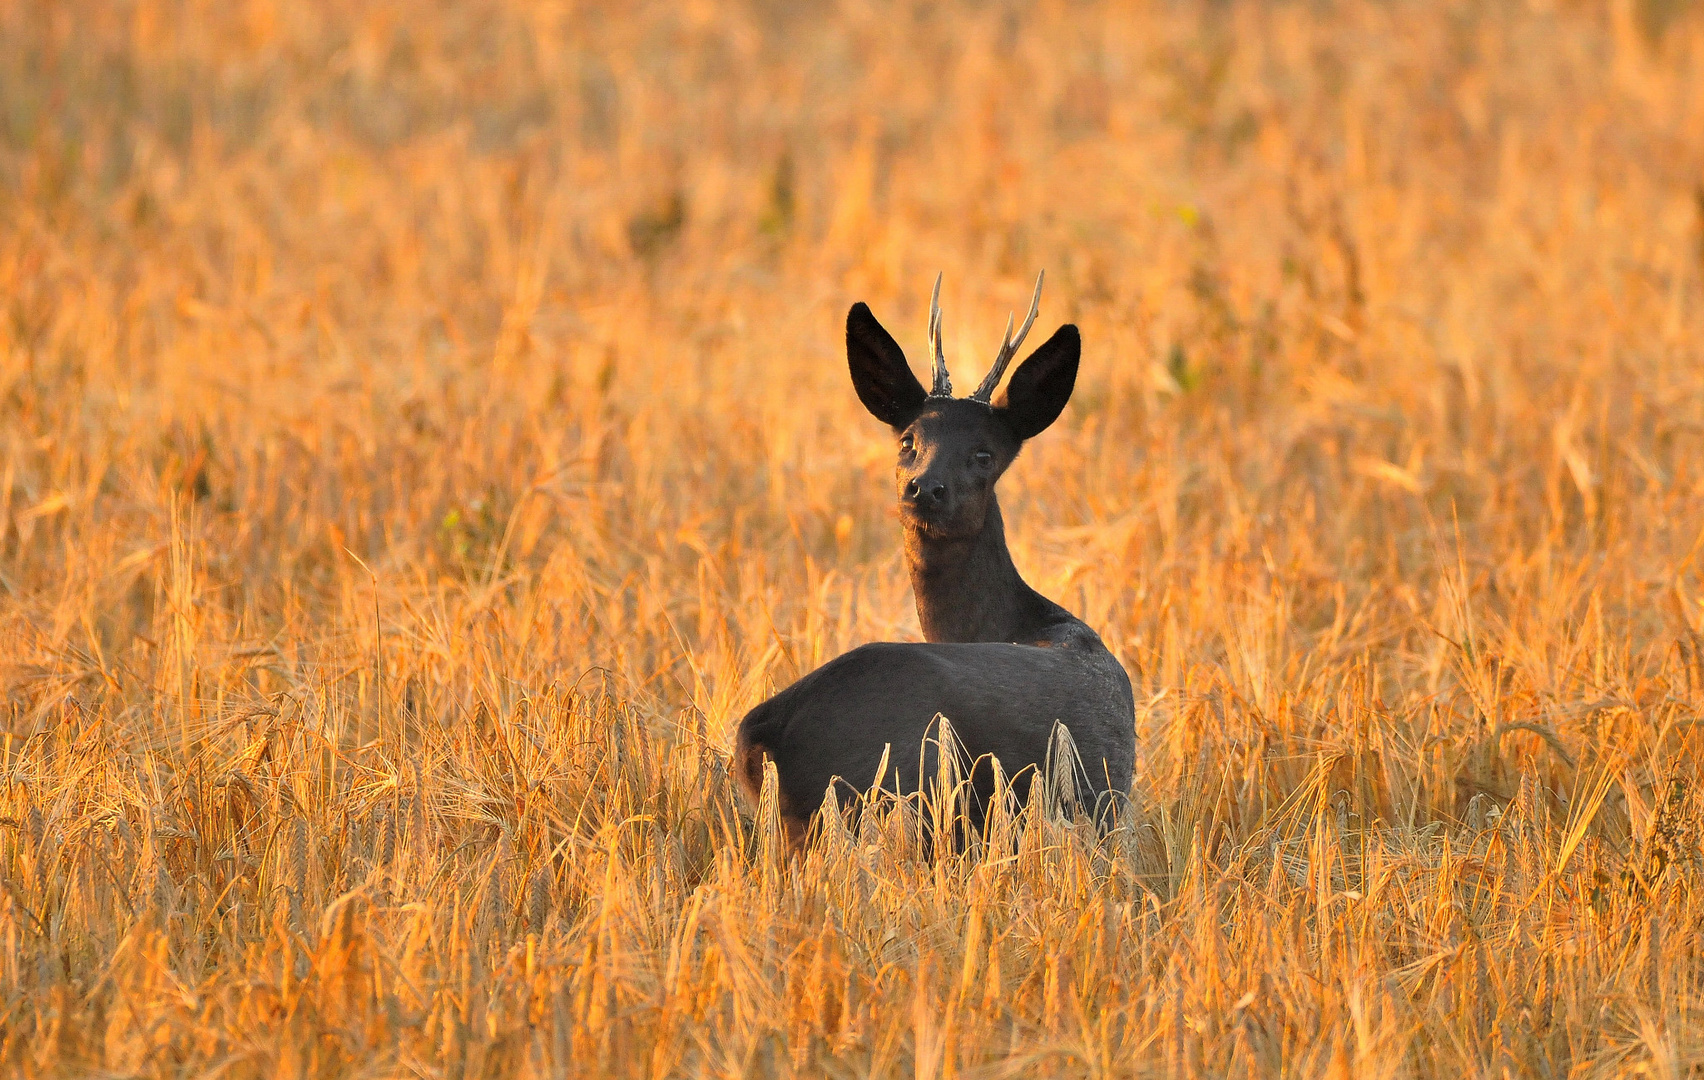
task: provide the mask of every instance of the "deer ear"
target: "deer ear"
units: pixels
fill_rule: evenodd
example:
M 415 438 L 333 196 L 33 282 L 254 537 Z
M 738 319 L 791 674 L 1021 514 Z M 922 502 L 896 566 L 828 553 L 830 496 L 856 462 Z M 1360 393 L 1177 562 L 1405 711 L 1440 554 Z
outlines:
M 1081 348 L 1080 334 L 1076 326 L 1069 324 L 1063 326 L 1024 361 L 1013 374 L 1007 387 L 995 404 L 1020 440 L 1027 440 L 1049 427 L 1061 413 L 1072 393 L 1079 364 Z
M 853 384 L 859 398 L 873 416 L 895 428 L 903 428 L 913 420 L 926 400 L 925 390 L 910 369 L 901 348 L 875 318 L 867 306 L 862 302 L 852 305 L 847 318 L 846 336 L 849 367 Z

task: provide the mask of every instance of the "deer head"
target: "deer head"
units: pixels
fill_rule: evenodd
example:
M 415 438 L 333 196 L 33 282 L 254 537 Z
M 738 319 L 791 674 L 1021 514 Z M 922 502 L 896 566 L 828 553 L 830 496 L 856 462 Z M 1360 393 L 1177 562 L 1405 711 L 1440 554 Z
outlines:
M 898 443 L 896 478 L 901 516 L 907 528 L 931 540 L 970 539 L 980 534 L 992 505 L 994 486 L 1026 441 L 1053 424 L 1072 394 L 1081 351 L 1077 327 L 1066 324 L 1019 365 L 1004 392 L 994 396 L 1001 378 L 1037 317 L 1042 281 L 1039 275 L 1029 314 L 1014 339 L 1009 318 L 1003 344 L 988 375 L 968 398 L 954 398 L 942 346 L 938 276 L 931 303 L 929 333 L 932 350 L 933 386 L 927 393 L 910 369 L 902 349 L 862 302 L 851 307 L 846 324 L 848 358 L 854 389 L 869 412 L 892 428 Z

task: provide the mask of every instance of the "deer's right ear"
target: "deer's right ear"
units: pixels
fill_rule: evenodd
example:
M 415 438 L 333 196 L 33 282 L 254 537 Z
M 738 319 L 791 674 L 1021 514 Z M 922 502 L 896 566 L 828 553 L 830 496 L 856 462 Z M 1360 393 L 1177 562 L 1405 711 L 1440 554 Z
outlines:
M 1027 441 L 1051 425 L 1062 412 L 1073 390 L 1081 353 L 1080 333 L 1075 325 L 1066 324 L 1017 368 L 1004 393 L 995 403 L 996 409 L 1005 417 L 1020 441 Z
M 895 428 L 904 428 L 914 419 L 926 400 L 926 392 L 910 369 L 901 348 L 875 318 L 865 303 L 852 305 L 847 318 L 846 335 L 849 368 L 853 384 L 859 398 L 873 416 Z

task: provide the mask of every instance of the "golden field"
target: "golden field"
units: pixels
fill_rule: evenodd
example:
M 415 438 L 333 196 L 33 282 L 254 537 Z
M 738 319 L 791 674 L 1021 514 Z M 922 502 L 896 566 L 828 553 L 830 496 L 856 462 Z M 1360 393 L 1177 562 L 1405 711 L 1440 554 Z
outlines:
M 1013 1076 L 1682 1077 L 1704 1075 L 1704 175 L 1704 10 L 1679 0 L 1293 3 L 685 0 L 677 3 L 0 0 L 0 1074 L 21 1077 Z M 846 307 L 865 299 L 921 363 L 928 287 L 943 270 L 947 352 L 961 385 L 975 385 L 1038 269 L 1047 269 L 1039 338 L 1073 320 L 1086 340 L 1075 400 L 1002 483 L 1013 554 L 1032 583 L 1098 627 L 1137 685 L 1139 760 L 1130 811 L 1110 835 L 1031 807 L 988 844 L 925 855 L 908 810 L 830 826 L 800 860 L 733 793 L 727 751 L 745 709 L 858 642 L 919 636 L 891 509 L 892 440 L 853 397 L 841 342 Z

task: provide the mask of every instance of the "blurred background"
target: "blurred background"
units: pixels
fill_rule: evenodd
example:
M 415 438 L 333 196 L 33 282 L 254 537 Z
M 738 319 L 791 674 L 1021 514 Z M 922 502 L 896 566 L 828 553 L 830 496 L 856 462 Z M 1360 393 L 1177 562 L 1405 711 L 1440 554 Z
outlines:
M 1127 661 L 1176 685 L 1210 638 L 1165 642 L 1155 596 L 1214 589 L 1198 561 L 1264 555 L 1317 626 L 1333 622 L 1333 581 L 1371 617 L 1395 602 L 1436 687 L 1441 643 L 1411 619 L 1419 609 L 1451 636 L 1434 587 L 1443 539 L 1485 584 L 1514 551 L 1611 552 L 1632 583 L 1664 575 L 1692 550 L 1701 412 L 1697 328 L 1704 254 L 1704 21 L 1681 2 L 1438 4 L 1055 3 L 285 4 L 249 2 L 0 5 L 0 255 L 5 625 L 52 686 L 92 674 L 61 663 L 75 621 L 104 648 L 127 648 L 160 612 L 146 580 L 181 518 L 213 587 L 194 611 L 249 648 L 304 612 L 302 593 L 364 575 L 345 547 L 393 587 L 542 580 L 551 611 L 584 633 L 526 649 L 543 674 L 566 679 L 632 645 L 630 692 L 711 712 L 718 728 L 772 676 L 783 681 L 858 640 L 916 633 L 888 517 L 888 438 L 847 392 L 840 327 L 849 303 L 866 299 L 916 355 L 933 275 L 945 271 L 946 348 L 962 382 L 980 376 L 1037 270 L 1048 270 L 1042 329 L 1075 320 L 1088 342 L 1076 401 L 1005 484 L 1023 566 L 1112 634 Z M 711 647 L 749 667 L 766 639 L 783 646 L 754 680 L 717 690 L 685 655 Z M 335 649 L 332 621 L 317 614 L 295 639 Z M 1614 601 L 1636 626 L 1657 612 L 1625 593 Z M 676 591 L 712 569 L 715 589 Z

